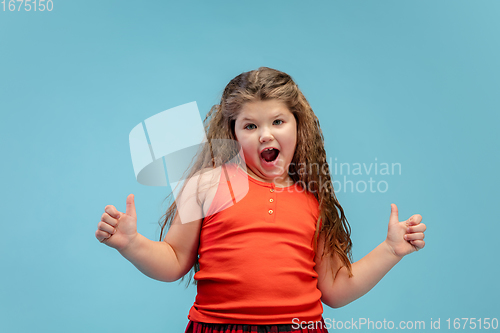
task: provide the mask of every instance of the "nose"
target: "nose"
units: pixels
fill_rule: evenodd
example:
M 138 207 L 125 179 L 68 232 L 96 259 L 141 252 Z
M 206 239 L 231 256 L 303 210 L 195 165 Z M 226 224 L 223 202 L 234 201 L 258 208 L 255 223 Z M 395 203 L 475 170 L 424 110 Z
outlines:
M 263 128 L 260 137 L 260 143 L 263 143 L 268 142 L 274 140 L 274 137 L 271 132 L 270 129 L 266 128 Z

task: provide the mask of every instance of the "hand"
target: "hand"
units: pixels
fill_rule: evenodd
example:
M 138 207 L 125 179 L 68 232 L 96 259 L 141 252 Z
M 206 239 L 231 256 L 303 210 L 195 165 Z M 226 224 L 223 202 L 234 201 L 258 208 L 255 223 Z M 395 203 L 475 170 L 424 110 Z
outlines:
M 421 249 L 425 246 L 424 237 L 424 232 L 426 229 L 426 225 L 421 223 L 422 217 L 419 213 L 412 216 L 407 220 L 399 223 L 398 214 L 398 209 L 395 204 L 391 204 L 391 211 L 386 242 L 396 256 L 402 257 L 408 254 Z
M 119 212 L 114 206 L 108 204 L 105 208 L 105 213 L 102 215 L 101 220 L 98 224 L 98 229 L 95 234 L 96 237 L 100 242 L 118 250 L 121 250 L 128 246 L 137 235 L 137 219 L 134 201 L 134 195 L 130 194 L 126 200 L 126 213 Z

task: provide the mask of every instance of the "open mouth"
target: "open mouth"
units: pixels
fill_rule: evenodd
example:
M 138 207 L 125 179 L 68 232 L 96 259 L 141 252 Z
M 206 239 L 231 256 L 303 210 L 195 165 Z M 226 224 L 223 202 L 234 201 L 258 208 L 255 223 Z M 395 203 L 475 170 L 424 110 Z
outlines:
M 280 150 L 273 148 L 269 148 L 271 149 L 266 149 L 260 153 L 261 157 L 265 162 L 270 163 L 275 162 L 279 155 Z

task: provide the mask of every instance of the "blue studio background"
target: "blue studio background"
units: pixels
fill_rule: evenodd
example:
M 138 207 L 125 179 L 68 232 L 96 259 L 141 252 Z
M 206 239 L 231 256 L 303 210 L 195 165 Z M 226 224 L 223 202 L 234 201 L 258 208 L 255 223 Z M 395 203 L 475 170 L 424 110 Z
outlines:
M 385 239 L 391 203 L 397 203 L 401 221 L 418 212 L 427 226 L 425 249 L 404 258 L 370 293 L 341 309 L 324 308 L 324 318 L 347 321 L 363 318 L 373 321 L 425 321 L 425 331 L 430 330 L 430 321 L 441 320 L 441 331 L 447 331 L 447 318 L 499 318 L 498 255 L 498 192 L 500 80 L 500 2 L 492 0 L 390 1 L 210 1 L 168 2 L 52 0 L 52 11 L 28 11 L 16 1 L 14 11 L 0 3 L 0 120 L 1 150 L 0 332 L 183 332 L 196 291 L 193 284 L 186 289 L 184 282 L 164 283 L 146 277 L 115 250 L 98 242 L 94 234 L 105 206 L 111 204 L 124 212 L 126 195 L 135 193 L 139 233 L 159 241 L 158 221 L 167 206 L 162 203 L 171 187 L 147 187 L 136 182 L 127 138 L 132 128 L 146 118 L 173 107 L 196 100 L 202 118 L 219 99 L 225 85 L 239 73 L 265 66 L 285 71 L 296 80 L 320 120 L 339 198 L 352 228 L 354 260 L 358 260 Z M 373 173 L 385 163 L 401 165 L 389 174 Z M 359 174 L 352 174 L 356 162 L 367 167 Z

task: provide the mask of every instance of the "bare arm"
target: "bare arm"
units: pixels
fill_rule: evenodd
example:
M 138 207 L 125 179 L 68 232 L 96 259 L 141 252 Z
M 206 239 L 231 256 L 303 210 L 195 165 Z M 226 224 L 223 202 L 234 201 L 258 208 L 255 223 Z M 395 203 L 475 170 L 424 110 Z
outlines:
M 188 272 L 194 264 L 199 238 L 199 228 L 202 221 L 198 221 L 182 225 L 172 225 L 163 241 L 152 241 L 140 234 L 137 235 L 127 248 L 118 251 L 144 274 L 154 279 L 167 282 L 172 282 L 178 280 Z M 172 245 L 166 241 L 168 236 L 171 240 Z
M 359 261 L 352 264 L 353 277 L 349 277 L 347 268 L 342 266 L 340 259 L 335 255 L 333 262 L 327 257 L 322 258 L 324 242 L 324 235 L 319 238 L 316 259 L 316 270 L 318 274 L 318 287 L 322 293 L 322 302 L 333 308 L 341 307 L 364 295 L 376 285 L 387 273 L 394 266 L 407 254 L 423 248 L 425 244 L 423 240 L 426 227 L 421 221 L 422 217 L 418 214 L 414 215 L 404 222 L 399 222 L 397 209 L 396 205 L 392 205 L 387 239 Z
M 350 278 L 346 267 L 341 267 L 342 265 L 339 259 L 335 257 L 333 266 L 330 262 L 329 258 L 326 257 L 321 260 L 317 259 L 318 287 L 322 293 L 322 301 L 327 305 L 334 308 L 341 307 L 351 302 L 364 295 L 376 285 L 394 265 L 395 265 L 402 259 L 392 253 L 385 241 L 360 260 L 352 264 L 352 269 L 353 277 Z M 318 246 L 324 242 L 324 239 L 320 239 Z M 331 274 L 333 268 L 333 274 L 337 272 L 335 276 Z
M 187 181 L 185 189 L 176 200 L 178 208 L 170 227 L 163 241 L 152 241 L 137 232 L 136 224 L 137 219 L 136 215 L 133 194 L 127 198 L 127 213 L 118 212 L 114 206 L 107 206 L 100 223 L 96 236 L 100 241 L 109 246 L 115 248 L 128 260 L 144 274 L 154 279 L 167 282 L 176 281 L 187 273 L 193 266 L 197 256 L 200 230 L 203 217 L 202 207 L 205 199 L 206 189 L 199 192 L 200 203 L 198 203 L 196 192 L 199 173 Z M 201 180 L 201 184 L 211 173 L 207 172 Z

